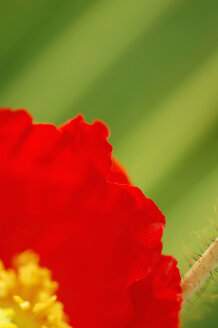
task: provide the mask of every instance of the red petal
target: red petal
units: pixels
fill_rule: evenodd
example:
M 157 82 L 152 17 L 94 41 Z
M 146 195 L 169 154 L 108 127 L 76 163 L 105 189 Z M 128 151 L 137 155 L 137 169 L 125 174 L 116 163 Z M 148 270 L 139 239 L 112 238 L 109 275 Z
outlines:
M 132 286 L 131 292 L 133 304 L 136 312 L 136 318 L 133 322 L 131 327 L 136 328 L 145 328 L 145 322 L 148 327 L 157 328 L 167 327 L 168 328 L 174 328 L 179 326 L 179 320 L 178 316 L 181 306 L 181 285 L 180 287 L 181 280 L 178 268 L 176 267 L 177 263 L 171 256 L 162 256 L 154 271 L 147 277 L 139 281 Z
M 143 195 L 139 189 L 130 185 L 120 166 L 111 161 L 111 147 L 107 141 L 108 130 L 102 123 L 96 122 L 91 125 L 86 124 L 80 115 L 59 129 L 50 124 L 32 124 L 30 116 L 24 111 L 13 112 L 9 110 L 2 110 L 0 114 L 0 194 L 1 222 L 0 257 L 7 263 L 14 254 L 30 247 L 41 254 L 42 263 L 50 267 L 60 284 L 60 296 L 65 304 L 73 325 L 77 328 L 115 328 L 164 327 L 156 322 L 152 323 L 151 318 L 155 311 L 160 311 L 162 316 L 159 323 L 170 322 L 169 328 L 177 327 L 180 299 L 177 299 L 181 292 L 175 285 L 179 277 L 175 264 L 169 269 L 171 259 L 161 257 L 161 237 L 165 220 L 163 215 L 154 203 Z M 164 314 L 160 307 L 164 305 L 162 300 L 167 300 Z M 152 303 L 148 297 L 152 297 Z
M 130 184 L 130 180 L 125 170 L 122 166 L 117 160 L 113 158 L 112 160 L 112 164 L 111 169 L 109 173 L 108 178 L 110 181 L 119 183 L 120 184 Z

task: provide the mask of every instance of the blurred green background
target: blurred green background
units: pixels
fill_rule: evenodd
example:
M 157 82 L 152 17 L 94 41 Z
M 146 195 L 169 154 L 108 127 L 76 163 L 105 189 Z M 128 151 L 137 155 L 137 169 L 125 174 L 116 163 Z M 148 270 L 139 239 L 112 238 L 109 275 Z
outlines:
M 218 194 L 218 0 L 212 0 L 40 0 L 34 1 L 24 0 L 0 0 L 0 105 L 27 108 L 37 121 L 60 124 L 81 112 L 89 122 L 96 118 L 104 120 L 109 126 L 115 155 L 127 167 L 133 182 L 142 188 L 146 195 L 154 200 L 166 215 L 167 223 L 164 238 L 164 253 L 172 254 L 177 258 L 182 272 L 187 268 L 187 261 L 182 245 L 198 251 L 198 242 L 192 233 L 210 225 L 207 218 L 214 217 L 214 207 Z M 189 328 L 217 327 L 217 313 L 218 303 L 213 303 L 198 321 L 192 321 L 185 315 L 184 327 Z M 199 313 L 204 309 L 194 304 L 189 305 Z

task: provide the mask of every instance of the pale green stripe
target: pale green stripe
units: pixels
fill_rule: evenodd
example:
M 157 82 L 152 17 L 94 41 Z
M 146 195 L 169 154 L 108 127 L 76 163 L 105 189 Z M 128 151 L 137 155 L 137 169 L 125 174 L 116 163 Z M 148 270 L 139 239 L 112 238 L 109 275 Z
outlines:
M 120 142 L 119 147 L 119 158 L 127 166 L 131 176 L 134 177 L 134 182 L 142 187 L 147 191 L 151 190 L 153 186 L 157 184 L 164 174 L 168 173 L 173 167 L 199 139 L 203 133 L 210 128 L 210 124 L 217 118 L 217 109 L 216 105 L 218 101 L 217 87 L 218 83 L 218 52 L 212 57 L 199 70 L 188 79 L 162 104 L 148 117 L 141 119 L 141 124 L 138 124 L 133 130 L 128 133 L 127 137 Z M 139 105 L 143 107 L 143 103 Z
M 173 2 L 173 0 L 146 0 L 114 0 L 99 2 L 83 15 L 79 17 L 78 21 L 73 23 L 47 47 L 36 59 L 32 61 L 20 75 L 15 78 L 1 96 L 1 103 L 4 105 L 10 105 L 16 107 L 30 107 L 33 114 L 40 109 L 46 111 L 47 117 L 53 116 L 62 108 L 67 108 L 75 103 L 83 94 L 85 90 L 91 87 L 94 82 L 111 63 L 126 50 L 138 36 L 152 25 L 169 7 Z

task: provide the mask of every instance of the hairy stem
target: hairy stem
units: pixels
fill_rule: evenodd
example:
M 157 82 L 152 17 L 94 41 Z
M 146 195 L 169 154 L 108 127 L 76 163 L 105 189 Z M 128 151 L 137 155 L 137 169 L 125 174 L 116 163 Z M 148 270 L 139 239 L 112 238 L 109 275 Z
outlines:
M 187 272 L 182 281 L 183 299 L 184 304 L 202 285 L 209 277 L 216 268 L 218 265 L 218 237 L 209 247 L 203 254 L 199 259 L 188 272 Z

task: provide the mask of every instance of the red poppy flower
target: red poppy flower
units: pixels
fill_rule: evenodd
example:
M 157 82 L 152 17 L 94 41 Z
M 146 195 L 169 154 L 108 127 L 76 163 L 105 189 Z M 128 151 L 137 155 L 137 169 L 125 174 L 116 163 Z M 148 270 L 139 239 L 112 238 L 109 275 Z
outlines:
M 88 126 L 80 115 L 58 129 L 50 124 L 33 124 L 30 116 L 23 110 L 15 112 L 5 109 L 0 111 L 0 223 L 1 230 L 0 247 L 0 257 L 7 265 L 15 254 L 30 248 L 40 255 L 43 264 L 51 269 L 55 278 L 60 284 L 59 295 L 64 304 L 72 324 L 76 328 L 140 328 L 144 327 L 157 328 L 178 328 L 178 316 L 181 300 L 180 276 L 174 258 L 161 255 L 161 239 L 165 221 L 164 217 L 153 201 L 145 197 L 139 189 L 131 185 L 121 166 L 111 158 L 112 146 L 107 142 L 108 130 L 102 123 L 97 121 Z

